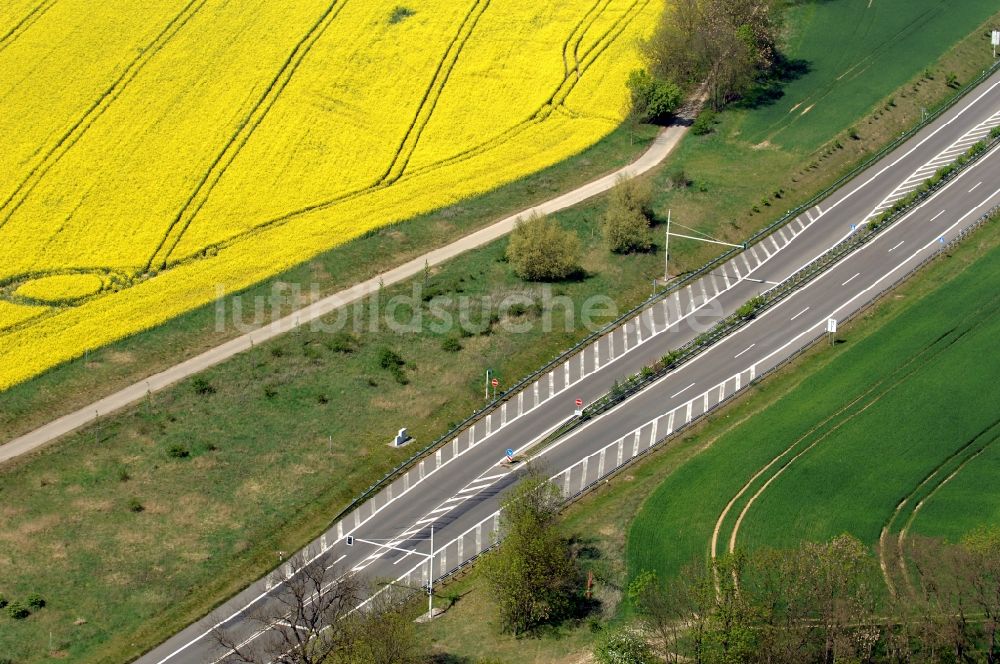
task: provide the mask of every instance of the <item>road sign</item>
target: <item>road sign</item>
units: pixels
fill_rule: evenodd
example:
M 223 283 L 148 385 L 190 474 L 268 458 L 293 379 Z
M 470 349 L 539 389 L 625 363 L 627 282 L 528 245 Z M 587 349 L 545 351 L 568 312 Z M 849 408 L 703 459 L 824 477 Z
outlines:
M 499 386 L 499 382 L 498 379 L 494 378 L 491 380 L 491 384 L 493 387 L 497 387 Z
M 507 457 L 509 461 L 513 462 L 514 450 L 510 448 L 509 448 L 505 451 Z
M 581 408 L 583 404 L 583 403 L 582 399 L 576 399 L 575 402 L 575 404 L 577 408 Z
M 346 545 L 349 546 L 353 546 L 354 544 L 354 536 L 348 535 L 346 538 Z
M 993 30 L 992 33 L 991 42 L 993 46 L 1000 46 L 1000 30 Z
M 852 233 L 855 232 L 857 227 L 856 224 L 851 224 L 851 231 Z
M 939 238 L 939 243 L 942 245 L 946 244 L 945 243 L 945 239 L 943 236 Z
M 828 333 L 835 334 L 837 331 L 837 319 L 830 318 L 827 322 L 827 329 Z

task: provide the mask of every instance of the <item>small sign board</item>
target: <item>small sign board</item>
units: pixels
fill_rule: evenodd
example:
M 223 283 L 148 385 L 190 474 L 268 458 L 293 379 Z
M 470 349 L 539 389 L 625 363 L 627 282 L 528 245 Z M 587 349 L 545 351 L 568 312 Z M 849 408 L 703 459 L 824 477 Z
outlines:
M 576 399 L 575 402 L 575 404 L 578 409 L 582 407 L 583 403 L 582 399 Z
M 837 319 L 830 318 L 827 322 L 827 332 L 833 334 L 837 333 Z
M 499 385 L 499 380 L 495 378 L 494 377 L 491 381 L 491 385 L 494 387 L 498 387 Z
M 405 444 L 411 440 L 411 437 L 408 432 L 407 428 L 403 428 L 398 431 L 397 435 L 394 440 L 394 445 L 397 447 L 401 446 Z
M 993 46 L 1000 46 L 1000 30 L 992 30 L 991 42 Z
M 505 452 L 508 461 L 513 462 L 514 453 L 514 449 L 508 448 Z

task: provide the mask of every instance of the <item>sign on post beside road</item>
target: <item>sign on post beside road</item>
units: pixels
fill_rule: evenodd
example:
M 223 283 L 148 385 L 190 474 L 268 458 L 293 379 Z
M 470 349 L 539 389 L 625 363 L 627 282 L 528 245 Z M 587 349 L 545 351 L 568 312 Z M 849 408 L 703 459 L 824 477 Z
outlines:
M 827 329 L 828 333 L 835 334 L 837 331 L 837 319 L 830 318 L 827 322 Z
M 514 453 L 514 449 L 508 448 L 505 452 L 507 458 L 509 462 L 513 462 Z
M 582 416 L 582 412 L 583 400 L 581 399 L 575 399 L 575 414 L 577 417 Z
M 991 43 L 993 47 L 993 55 L 996 59 L 997 51 L 997 46 L 1000 46 L 1000 30 L 993 30 L 991 37 Z

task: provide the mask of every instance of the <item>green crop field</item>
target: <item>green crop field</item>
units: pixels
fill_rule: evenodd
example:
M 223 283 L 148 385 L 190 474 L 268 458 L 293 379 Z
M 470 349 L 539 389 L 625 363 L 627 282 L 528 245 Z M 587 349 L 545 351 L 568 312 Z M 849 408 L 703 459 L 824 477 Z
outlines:
M 1000 328 L 1000 250 L 994 250 L 954 280 L 938 288 L 890 322 L 880 332 L 857 343 L 746 424 L 726 434 L 663 482 L 647 501 L 631 526 L 628 542 L 628 562 L 631 575 L 648 568 L 670 577 L 687 564 L 709 556 L 715 534 L 715 553 L 768 546 L 791 546 L 802 540 L 822 541 L 849 532 L 876 547 L 884 527 L 897 540 L 900 529 L 956 539 L 976 528 L 996 521 L 1000 511 L 1000 486 L 994 481 L 1000 460 L 995 443 L 1000 435 L 1000 357 L 995 350 Z
M 791 149 L 811 150 L 834 134 L 845 130 L 855 118 L 865 113 L 891 90 L 896 89 L 940 56 L 959 39 L 966 35 L 997 9 L 995 0 L 838 0 L 834 2 L 805 2 L 793 8 L 788 18 L 789 32 L 787 50 L 790 59 L 805 65 L 808 72 L 785 85 L 783 97 L 747 115 L 742 127 L 742 139 L 753 144 L 767 142 Z M 946 72 L 937 72 L 935 76 L 944 77 Z M 988 49 L 988 41 L 983 40 L 983 48 Z

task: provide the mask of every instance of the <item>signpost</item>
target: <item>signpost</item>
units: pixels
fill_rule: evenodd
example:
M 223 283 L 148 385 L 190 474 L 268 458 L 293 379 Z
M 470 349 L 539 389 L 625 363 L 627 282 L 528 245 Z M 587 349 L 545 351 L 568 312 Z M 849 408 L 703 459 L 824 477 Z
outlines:
M 508 462 L 513 463 L 514 459 L 514 450 L 510 448 L 507 448 L 505 452 Z
M 491 384 L 493 388 L 493 397 L 495 401 L 497 394 L 497 389 L 499 385 L 499 380 L 495 378 L 491 379 Z
M 581 417 L 583 413 L 582 411 L 583 403 L 583 399 L 575 399 L 575 416 Z
M 837 320 L 833 318 L 827 319 L 827 329 L 831 347 L 834 343 L 834 336 L 837 331 Z
M 1000 30 L 993 30 L 991 36 L 991 43 L 993 47 L 993 57 L 996 58 L 997 56 L 997 47 L 1000 46 Z

